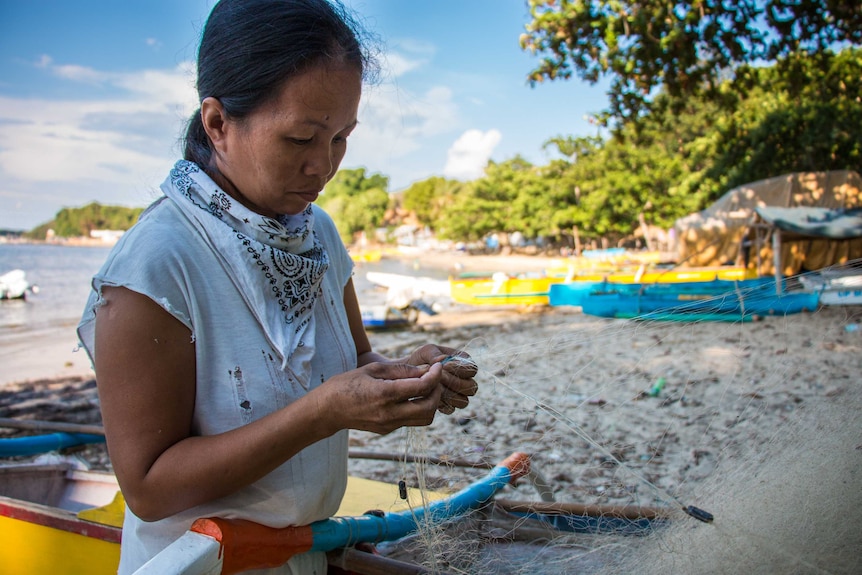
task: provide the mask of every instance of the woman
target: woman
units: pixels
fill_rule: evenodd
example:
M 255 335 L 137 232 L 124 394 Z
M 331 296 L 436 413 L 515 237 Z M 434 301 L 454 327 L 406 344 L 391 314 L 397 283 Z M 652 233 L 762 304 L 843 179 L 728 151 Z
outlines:
M 240 517 L 276 527 L 307 524 L 334 514 L 346 486 L 348 428 L 387 433 L 403 426 L 429 425 L 438 409 L 446 414 L 465 406 L 476 388 L 469 362 L 440 362 L 455 351 L 427 344 L 400 361 L 389 360 L 373 352 L 363 328 L 351 277 L 352 264 L 327 214 L 311 205 L 338 168 L 355 125 L 366 60 L 350 20 L 327 0 L 223 0 L 215 6 L 205 26 L 198 55 L 198 89 L 201 105 L 189 124 L 184 155 L 162 186 L 163 194 L 120 241 L 93 282 L 94 289 L 79 328 L 80 338 L 94 362 L 110 456 L 128 505 L 124 527 L 120 573 L 130 573 L 180 536 L 198 516 Z M 319 554 L 296 556 L 280 573 L 326 573 L 325 558 Z

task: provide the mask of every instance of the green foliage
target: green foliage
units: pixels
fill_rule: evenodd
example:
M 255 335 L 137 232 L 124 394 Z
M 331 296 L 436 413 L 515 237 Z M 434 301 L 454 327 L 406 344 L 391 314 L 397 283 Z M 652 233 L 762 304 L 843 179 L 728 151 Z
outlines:
M 364 168 L 349 170 L 340 170 L 327 185 L 318 203 L 331 215 L 342 239 L 346 244 L 350 244 L 356 234 L 363 231 L 370 235 L 384 223 L 386 212 L 391 202 L 388 192 L 389 181 L 388 177 L 378 174 L 367 175 Z
M 94 202 L 79 208 L 63 208 L 56 215 L 54 220 L 43 224 L 28 232 L 25 236 L 33 238 L 44 239 L 49 229 L 53 229 L 55 234 L 60 237 L 75 237 L 88 236 L 92 230 L 127 230 L 136 222 L 144 208 L 131 208 L 120 206 L 103 205 Z
M 781 59 L 772 67 L 745 67 L 735 80 L 718 85 L 719 98 L 706 94 L 682 98 L 663 92 L 655 97 L 651 110 L 638 121 L 622 125 L 609 140 L 556 135 L 545 142 L 545 149 L 557 152 L 560 157 L 543 166 L 534 166 L 520 158 L 488 165 L 484 177 L 470 183 L 451 196 L 451 207 L 441 213 L 426 207 L 447 195 L 438 193 L 440 182 L 434 179 L 411 186 L 411 205 L 422 221 L 450 240 L 478 240 L 490 233 L 519 231 L 529 238 L 546 237 L 561 239 L 576 225 L 582 240 L 605 238 L 612 243 L 632 235 L 642 212 L 647 222 L 668 230 L 676 219 L 704 208 L 733 186 L 790 172 L 841 169 L 860 170 L 862 160 L 862 50 L 848 49 L 836 54 L 796 55 Z
M 465 185 L 459 182 L 435 176 L 423 181 L 416 182 L 404 191 L 402 197 L 402 207 L 414 213 L 420 221 L 427 223 L 431 229 L 437 231 L 437 225 L 444 217 L 445 213 L 462 192 Z
M 729 72 L 744 64 L 773 60 L 791 55 L 821 53 L 837 43 L 862 43 L 862 4 L 855 0 L 759 0 L 668 2 L 653 0 L 528 0 L 532 18 L 520 40 L 522 49 L 541 57 L 539 64 L 527 75 L 532 85 L 545 80 L 568 79 L 574 74 L 593 84 L 606 76 L 610 78 L 610 108 L 601 115 L 603 122 L 612 117 L 618 127 L 641 116 L 649 110 L 652 99 L 660 88 L 675 99 L 703 94 L 713 98 L 719 97 L 719 86 Z

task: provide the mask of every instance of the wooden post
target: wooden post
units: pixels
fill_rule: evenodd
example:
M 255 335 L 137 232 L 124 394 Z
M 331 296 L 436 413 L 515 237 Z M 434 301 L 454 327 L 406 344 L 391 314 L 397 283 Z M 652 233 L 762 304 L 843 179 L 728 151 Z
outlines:
M 577 226 L 573 226 L 574 248 L 574 254 L 579 257 L 581 254 L 581 246 L 579 234 L 579 230 Z
M 782 280 L 781 257 L 781 232 L 776 226 L 773 229 L 772 245 L 773 251 L 773 261 L 776 286 L 776 294 L 779 295 L 782 293 Z
M 649 231 L 647 226 L 643 212 L 638 213 L 638 218 L 640 225 L 641 230 L 644 236 L 645 241 L 648 251 L 654 251 L 652 241 L 649 235 Z

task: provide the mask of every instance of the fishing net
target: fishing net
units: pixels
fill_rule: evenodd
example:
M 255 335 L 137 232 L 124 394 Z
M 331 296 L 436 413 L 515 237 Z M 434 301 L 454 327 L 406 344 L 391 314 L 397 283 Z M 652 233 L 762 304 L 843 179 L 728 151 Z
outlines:
M 636 506 L 660 516 L 648 531 L 607 526 L 576 533 L 559 530 L 521 514 L 489 506 L 443 525 L 426 525 L 406 541 L 381 546 L 381 552 L 420 563 L 434 573 L 853 573 L 862 571 L 862 522 L 857 511 L 862 500 L 862 381 L 862 334 L 854 329 L 862 319 L 860 306 L 824 306 L 815 312 L 754 318 L 743 315 L 731 321 L 651 321 L 596 318 L 565 307 L 471 313 L 444 325 L 429 320 L 412 333 L 371 335 L 377 350 L 398 357 L 428 340 L 467 351 L 479 366 L 479 392 L 467 408 L 449 417 L 439 416 L 429 428 L 399 430 L 387 436 L 352 432 L 351 448 L 399 455 L 393 463 L 352 458 L 350 473 L 430 491 L 454 491 L 464 486 L 515 450 L 530 454 L 535 472 L 498 496 L 510 500 L 584 505 L 592 518 L 617 518 L 620 508 Z

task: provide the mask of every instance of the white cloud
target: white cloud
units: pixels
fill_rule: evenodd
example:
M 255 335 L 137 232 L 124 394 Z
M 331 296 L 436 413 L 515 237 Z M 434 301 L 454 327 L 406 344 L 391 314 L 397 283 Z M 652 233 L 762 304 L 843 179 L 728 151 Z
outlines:
M 444 175 L 448 178 L 464 180 L 475 179 L 482 176 L 485 168 L 495 148 L 499 143 L 502 137 L 501 133 L 496 129 L 492 129 L 485 132 L 475 129 L 471 129 L 463 133 L 448 150 L 446 164 L 444 168 Z
M 172 156 L 172 145 L 180 134 L 181 127 L 195 105 L 196 97 L 190 81 L 188 64 L 169 70 L 150 70 L 126 74 L 107 74 L 79 66 L 53 67 L 54 71 L 68 79 L 87 82 L 98 81 L 120 89 L 115 98 L 90 101 L 37 100 L 0 97 L 0 171 L 7 177 L 36 182 L 72 182 L 96 179 L 121 184 L 128 182 L 129 174 L 163 165 L 166 157 Z
M 393 80 L 422 67 L 432 60 L 437 48 L 431 43 L 408 38 L 396 41 L 381 54 L 382 76 L 388 80 Z
M 398 180 L 399 160 L 421 148 L 429 138 L 453 130 L 457 124 L 457 108 L 452 98 L 452 91 L 444 87 L 435 87 L 420 95 L 413 94 L 406 90 L 388 85 L 368 89 L 364 94 L 359 112 L 359 125 L 351 139 L 345 166 L 364 165 Z
M 60 77 L 75 81 L 96 84 L 105 82 L 110 77 L 106 74 L 87 67 L 75 65 L 59 65 L 57 66 L 51 66 L 53 73 Z
M 412 70 L 419 69 L 426 61 L 419 59 L 412 59 L 406 56 L 396 53 L 388 53 L 383 60 L 384 76 L 387 77 L 397 78 Z
M 177 156 L 177 142 L 185 122 L 195 106 L 197 98 L 193 86 L 193 67 L 185 63 L 172 70 L 148 70 L 126 74 L 105 73 L 79 66 L 53 66 L 49 57 L 43 57 L 40 63 L 66 79 L 88 83 L 95 82 L 111 90 L 112 96 L 93 100 L 24 99 L 0 96 L 0 195 L 10 210 L 16 207 L 10 201 L 38 204 L 46 202 L 74 205 L 95 199 L 105 202 L 140 203 L 147 200 L 139 190 L 156 188 Z M 110 198 L 103 197 L 107 189 Z M 52 214 L 59 206 L 50 208 Z

